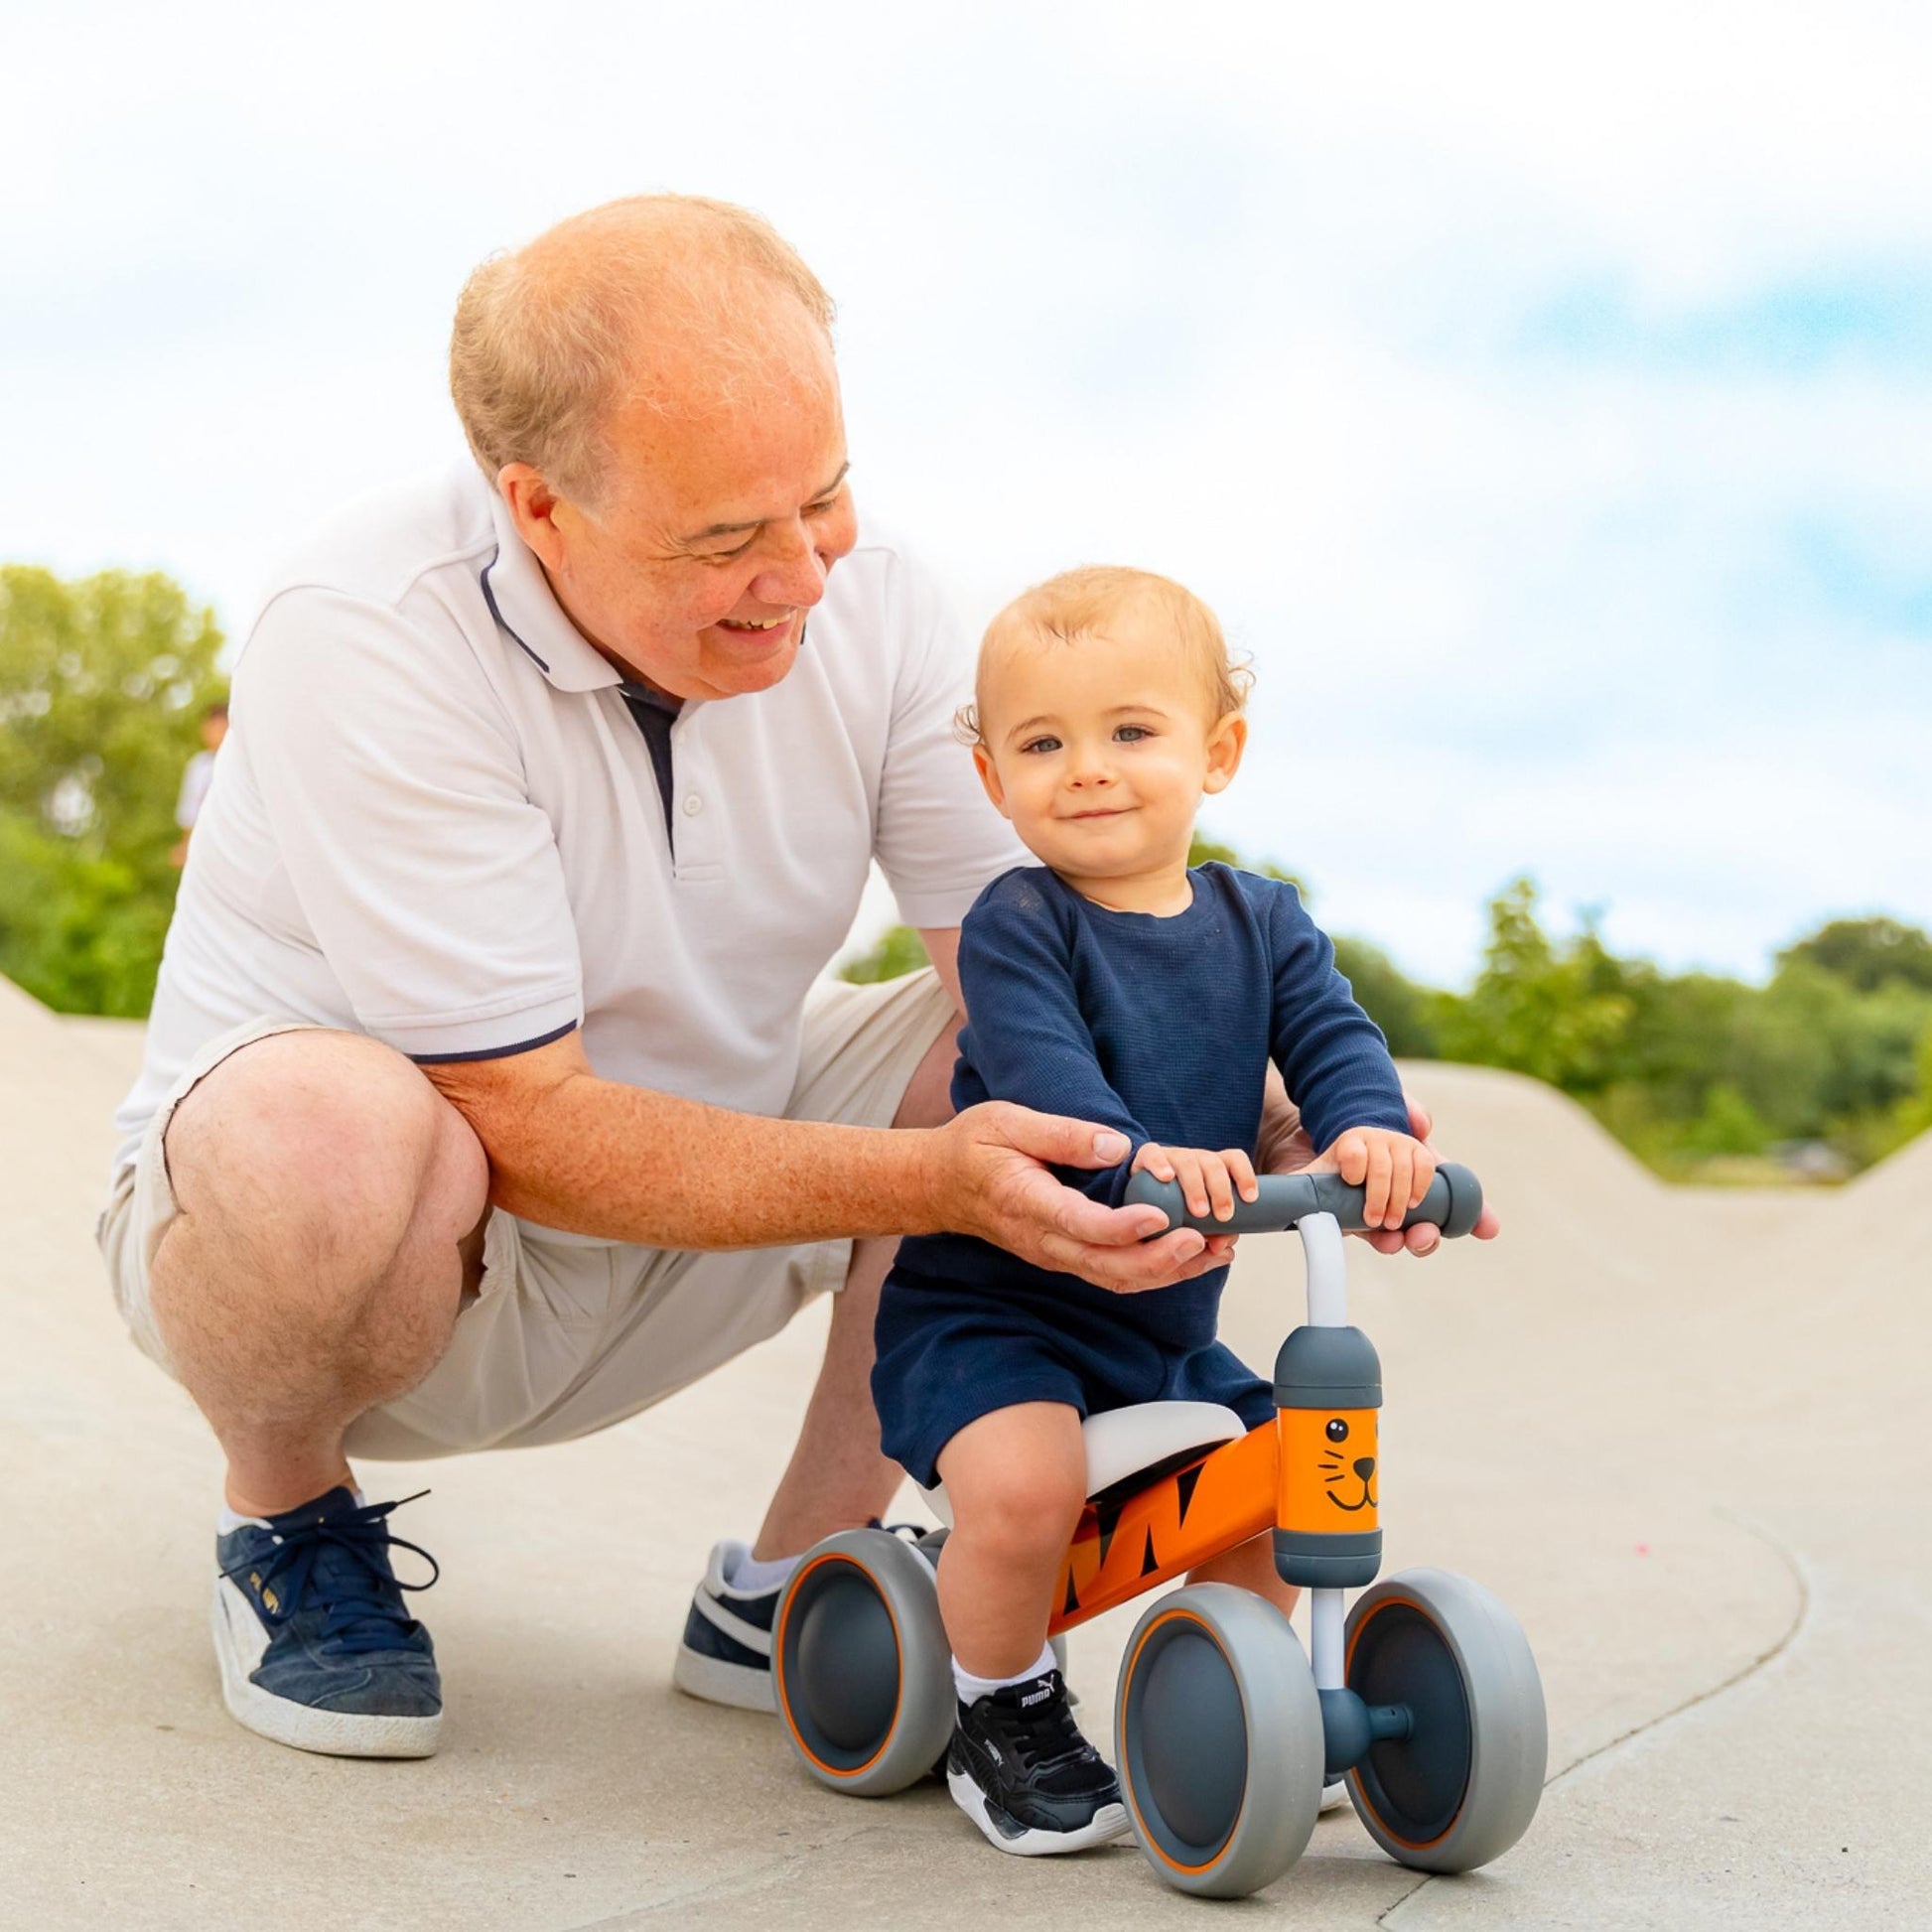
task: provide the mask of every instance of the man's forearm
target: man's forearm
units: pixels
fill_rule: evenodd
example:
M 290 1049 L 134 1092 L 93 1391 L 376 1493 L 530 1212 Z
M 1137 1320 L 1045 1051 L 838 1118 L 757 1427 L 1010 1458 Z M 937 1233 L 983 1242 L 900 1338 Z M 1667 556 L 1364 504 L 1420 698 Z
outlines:
M 929 1131 L 858 1128 L 746 1115 L 579 1072 L 567 1076 L 505 1117 L 473 1118 L 491 1164 L 491 1200 L 508 1211 L 542 1225 L 669 1250 L 714 1250 L 777 1246 L 828 1238 L 933 1231 L 937 1196 Z

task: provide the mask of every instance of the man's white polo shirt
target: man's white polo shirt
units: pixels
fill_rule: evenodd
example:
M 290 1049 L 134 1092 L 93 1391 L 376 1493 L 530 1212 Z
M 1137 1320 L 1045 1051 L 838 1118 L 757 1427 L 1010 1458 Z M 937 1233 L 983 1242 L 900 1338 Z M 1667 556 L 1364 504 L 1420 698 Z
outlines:
M 469 467 L 360 500 L 315 536 L 279 574 L 236 666 L 229 736 L 198 825 L 159 978 L 142 1075 L 119 1112 L 117 1169 L 132 1161 L 144 1126 L 201 1044 L 260 1015 L 362 1031 L 422 1062 L 504 1055 L 582 1028 L 590 1062 L 604 1076 L 767 1116 L 782 1112 L 794 1081 L 805 992 L 846 938 L 875 856 L 910 924 L 956 926 L 985 883 L 1025 856 L 983 795 L 950 722 L 971 681 L 970 657 L 931 584 L 894 546 L 866 536 L 832 571 L 791 671 L 768 691 L 683 706 L 671 731 L 672 805 L 668 822 L 649 751 L 612 665 L 573 628 L 493 489 Z

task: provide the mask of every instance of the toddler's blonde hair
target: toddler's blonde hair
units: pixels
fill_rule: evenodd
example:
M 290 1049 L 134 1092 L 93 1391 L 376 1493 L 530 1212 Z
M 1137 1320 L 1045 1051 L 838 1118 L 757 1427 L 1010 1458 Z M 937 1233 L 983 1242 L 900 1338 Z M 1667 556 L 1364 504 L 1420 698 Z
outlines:
M 1125 616 L 1141 618 L 1172 634 L 1182 653 L 1196 664 L 1207 697 L 1210 724 L 1244 709 L 1254 677 L 1250 667 L 1232 657 L 1215 613 L 1175 581 L 1149 571 L 1117 566 L 1083 566 L 1060 574 L 1026 591 L 997 614 L 983 635 L 974 703 L 961 707 L 955 718 L 956 735 L 967 745 L 983 745 L 982 710 L 984 669 L 991 654 L 1005 645 L 1026 641 L 1069 643 L 1104 631 L 1110 621 Z

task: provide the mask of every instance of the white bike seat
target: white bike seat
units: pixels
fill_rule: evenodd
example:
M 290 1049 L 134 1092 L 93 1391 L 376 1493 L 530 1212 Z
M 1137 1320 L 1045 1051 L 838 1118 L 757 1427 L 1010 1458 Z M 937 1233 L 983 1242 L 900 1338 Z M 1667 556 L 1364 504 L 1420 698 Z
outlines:
M 1185 1401 L 1164 1401 L 1127 1407 L 1088 1417 L 1081 1427 L 1087 1461 L 1086 1495 L 1092 1498 L 1139 1471 L 1198 1449 L 1205 1450 L 1247 1435 L 1247 1427 L 1233 1410 L 1219 1404 Z M 951 1526 L 953 1519 L 943 1484 L 919 1491 L 942 1523 Z

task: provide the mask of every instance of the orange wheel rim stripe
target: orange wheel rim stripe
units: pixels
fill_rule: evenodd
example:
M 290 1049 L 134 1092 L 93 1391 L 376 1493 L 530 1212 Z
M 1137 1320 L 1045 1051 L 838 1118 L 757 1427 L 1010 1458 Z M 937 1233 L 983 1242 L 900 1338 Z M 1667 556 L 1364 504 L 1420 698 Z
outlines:
M 1344 1683 L 1352 1665 L 1358 1640 L 1371 1622 L 1386 1608 L 1407 1607 L 1425 1619 L 1433 1629 L 1441 1629 L 1425 1606 L 1409 1596 L 1393 1594 L 1379 1600 L 1349 1636 L 1344 1658 Z M 1410 1850 L 1430 1849 L 1449 1836 L 1460 1815 L 1460 1807 L 1444 1830 L 1429 1839 L 1419 1841 L 1405 1837 L 1391 1828 L 1362 1788 L 1358 1765 L 1351 1767 L 1346 1774 L 1392 1840 Z
M 791 1735 L 802 1754 L 829 1777 L 847 1779 L 861 1775 L 874 1764 L 890 1744 L 897 1726 L 900 1705 L 896 1707 L 893 1721 L 875 1751 L 861 1764 L 843 1769 L 826 1763 L 811 1747 L 793 1722 L 784 1692 L 783 1638 L 791 1607 L 798 1599 L 796 1584 L 787 1596 L 784 1615 L 773 1634 L 772 1661 L 777 1693 L 775 1701 Z M 842 1564 L 865 1578 L 866 1570 L 847 1555 L 834 1553 L 813 1560 L 798 1573 L 797 1584 L 802 1584 L 814 1570 L 828 1564 Z M 889 1599 L 882 1590 L 877 1592 L 881 1603 L 886 1610 L 894 1637 L 896 1670 L 903 1690 L 903 1663 L 900 1633 Z
M 1246 1809 L 1247 1781 L 1244 1773 L 1242 1803 L 1221 1844 L 1212 1857 L 1198 1864 L 1186 1864 L 1169 1856 L 1146 1826 L 1130 1780 L 1125 1787 L 1142 1845 L 1165 1864 L 1176 1871 L 1194 1876 L 1210 1869 L 1220 1861 L 1239 1828 Z M 1116 1724 L 1124 1720 L 1127 1690 L 1139 1665 L 1140 1656 L 1148 1643 L 1164 1625 L 1178 1620 L 1191 1622 L 1201 1630 L 1223 1658 L 1239 1690 L 1239 1682 L 1224 1647 L 1207 1622 L 1191 1610 L 1179 1609 L 1163 1612 L 1144 1631 L 1121 1677 L 1120 1708 Z M 1248 1719 L 1245 1696 L 1242 1700 L 1244 1725 Z

